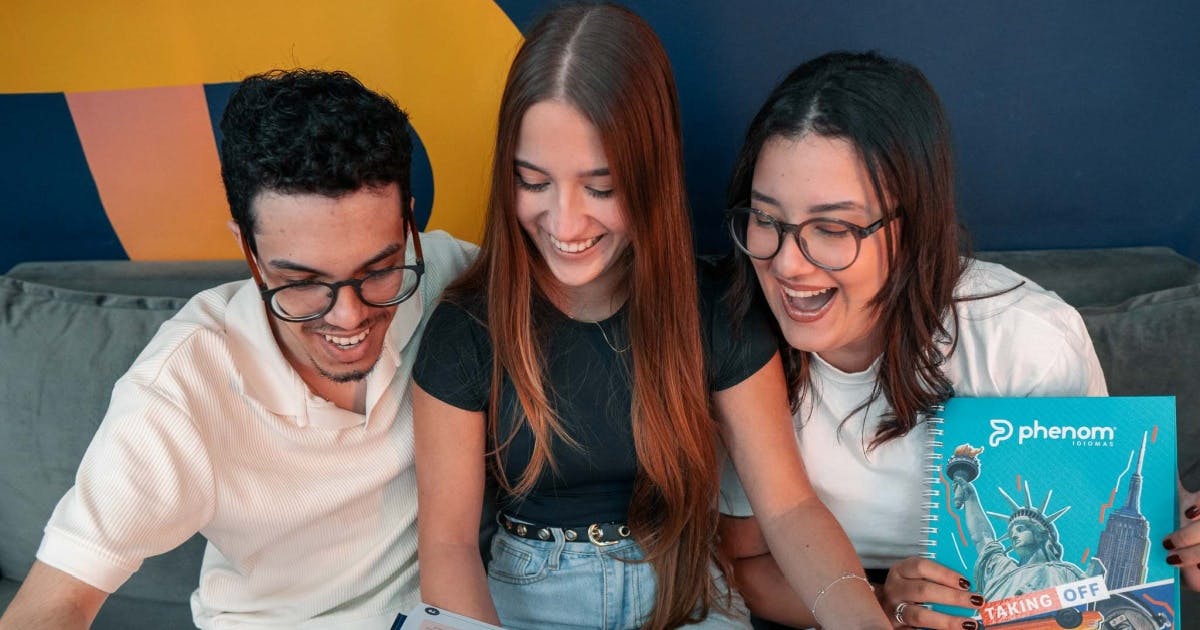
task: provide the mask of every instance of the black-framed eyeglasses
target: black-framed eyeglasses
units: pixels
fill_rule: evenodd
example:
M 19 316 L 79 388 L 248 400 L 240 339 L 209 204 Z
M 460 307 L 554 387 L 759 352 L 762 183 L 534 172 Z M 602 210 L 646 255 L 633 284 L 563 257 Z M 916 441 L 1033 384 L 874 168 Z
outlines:
M 351 287 L 360 301 L 371 307 L 389 307 L 405 301 L 415 294 L 425 269 L 419 236 L 416 230 L 411 210 L 406 207 L 404 221 L 413 245 L 415 256 L 414 264 L 391 267 L 366 273 L 363 277 L 331 283 L 311 280 L 287 284 L 273 288 L 267 288 L 255 256 L 248 247 L 243 235 L 243 248 L 254 279 L 268 310 L 276 317 L 287 322 L 303 322 L 318 319 L 329 313 L 335 305 L 342 287 Z
M 816 266 L 829 271 L 845 270 L 855 262 L 861 249 L 861 241 L 886 225 L 893 217 L 884 217 L 864 227 L 840 219 L 824 218 L 810 219 L 798 224 L 783 222 L 762 211 L 746 207 L 727 209 L 725 213 L 730 234 L 736 246 L 749 257 L 760 260 L 772 259 L 782 247 L 785 235 L 791 234 L 805 258 Z

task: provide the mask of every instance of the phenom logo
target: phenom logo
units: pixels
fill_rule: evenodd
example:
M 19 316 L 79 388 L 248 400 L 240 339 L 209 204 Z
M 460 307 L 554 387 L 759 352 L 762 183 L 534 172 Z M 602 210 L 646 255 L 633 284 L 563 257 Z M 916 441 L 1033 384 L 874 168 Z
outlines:
M 1028 440 L 1042 439 L 1059 440 L 1070 440 L 1078 442 L 1087 442 L 1097 445 L 1113 442 L 1115 435 L 1115 426 L 1044 426 L 1035 418 L 1032 423 L 1018 426 L 1015 431 L 1019 445 Z M 1012 437 L 1014 433 L 1014 425 L 1007 419 L 990 419 L 992 431 L 988 443 L 993 448 Z
M 990 424 L 992 428 L 992 433 L 989 437 L 989 446 L 994 448 L 1004 441 L 1010 438 L 1013 432 L 1012 424 L 1008 420 L 1002 419 L 991 419 Z

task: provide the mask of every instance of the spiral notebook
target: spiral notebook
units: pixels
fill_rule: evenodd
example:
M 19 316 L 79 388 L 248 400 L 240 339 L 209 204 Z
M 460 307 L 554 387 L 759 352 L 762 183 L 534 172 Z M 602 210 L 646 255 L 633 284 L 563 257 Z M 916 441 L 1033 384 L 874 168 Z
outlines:
M 1113 397 L 1109 398 L 951 398 L 929 421 L 929 450 L 925 555 L 965 574 L 988 601 L 979 611 L 944 609 L 955 614 L 977 617 L 988 629 L 1029 630 L 1036 628 L 1155 629 L 1180 627 L 1178 570 L 1168 565 L 1162 541 L 1176 526 L 1176 451 L 1175 406 L 1173 397 Z

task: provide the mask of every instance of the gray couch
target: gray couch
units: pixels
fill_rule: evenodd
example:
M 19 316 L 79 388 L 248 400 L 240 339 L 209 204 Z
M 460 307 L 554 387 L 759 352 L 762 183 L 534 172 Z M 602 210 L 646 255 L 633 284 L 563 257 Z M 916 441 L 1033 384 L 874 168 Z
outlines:
M 0 532 L 0 610 L 7 606 L 30 567 L 46 521 L 57 500 L 72 483 L 77 465 L 105 410 L 111 387 L 159 326 L 200 289 L 246 276 L 244 262 L 138 263 L 124 262 L 24 263 L 0 278 Z M 1096 345 L 1113 394 L 1172 394 L 1178 397 L 1180 455 L 1186 484 L 1200 488 L 1200 264 L 1161 248 L 991 253 L 980 256 L 1009 266 L 1056 292 L 1081 310 Z M 94 628 L 191 628 L 188 598 L 197 581 L 204 541 L 198 537 L 176 550 L 152 559 L 106 603 Z M 1200 623 L 1200 597 L 1185 595 L 1185 615 Z

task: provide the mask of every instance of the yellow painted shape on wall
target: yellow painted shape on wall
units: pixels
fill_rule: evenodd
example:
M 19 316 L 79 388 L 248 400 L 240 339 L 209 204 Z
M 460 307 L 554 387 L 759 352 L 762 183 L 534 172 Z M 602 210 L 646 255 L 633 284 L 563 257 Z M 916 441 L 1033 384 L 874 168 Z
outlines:
M 233 258 L 241 256 L 223 220 L 229 214 L 221 183 L 219 164 L 203 86 L 190 86 L 66 94 L 66 99 L 103 206 L 116 233 L 130 260 Z
M 459 237 L 477 241 L 481 231 L 497 111 L 507 69 L 522 36 L 496 3 L 486 0 L 350 0 L 336 3 L 316 0 L 243 2 L 198 0 L 155 2 L 9 0 L 0 5 L 0 93 L 76 92 L 229 82 L 268 68 L 301 66 L 346 69 L 372 88 L 390 95 L 408 111 L 428 153 L 434 176 L 436 197 L 429 229 L 445 228 Z M 227 210 L 213 221 L 225 222 Z

